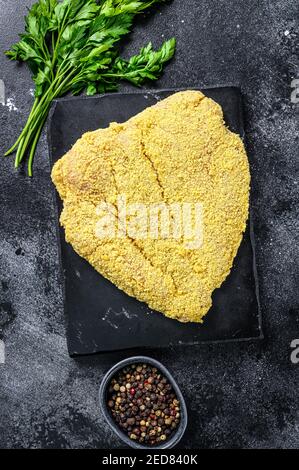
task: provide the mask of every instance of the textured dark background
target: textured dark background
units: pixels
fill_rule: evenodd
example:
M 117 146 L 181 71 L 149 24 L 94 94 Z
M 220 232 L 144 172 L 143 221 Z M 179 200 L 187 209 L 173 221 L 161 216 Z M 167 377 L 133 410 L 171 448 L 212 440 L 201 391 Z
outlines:
M 299 265 L 298 123 L 299 105 L 291 103 L 291 81 L 298 75 L 298 0 L 175 0 L 146 19 L 140 19 L 125 52 L 132 52 L 150 39 L 157 45 L 165 38 L 175 35 L 178 41 L 178 53 L 157 86 L 164 87 L 214 86 L 232 83 L 242 85 L 245 104 L 246 129 L 252 164 L 252 172 L 255 197 L 252 202 L 257 230 L 257 253 L 260 278 L 265 338 L 264 342 L 206 346 L 160 351 L 143 351 L 163 361 L 174 373 L 186 397 L 191 419 L 188 430 L 180 445 L 184 448 L 246 447 L 299 447 L 299 367 L 290 362 L 290 340 L 299 337 Z M 43 136 L 35 163 L 35 176 L 31 181 L 20 171 L 14 171 L 12 159 L 1 160 L 0 177 L 0 333 L 6 344 L 6 365 L 0 365 L 0 447 L 67 448 L 108 448 L 121 447 L 121 443 L 109 430 L 98 410 L 97 390 L 104 371 L 117 360 L 126 357 L 128 353 L 107 355 L 73 360 L 67 355 L 58 264 L 52 190 L 49 175 L 49 164 L 46 140 Z M 6 82 L 7 106 L 0 105 L 0 153 L 4 151 L 17 136 L 32 103 L 32 84 L 28 70 L 9 61 L 0 53 L 0 77 Z M 17 38 L 17 33 L 23 31 L 23 16 L 31 1 L 0 0 L 0 50 L 6 50 Z

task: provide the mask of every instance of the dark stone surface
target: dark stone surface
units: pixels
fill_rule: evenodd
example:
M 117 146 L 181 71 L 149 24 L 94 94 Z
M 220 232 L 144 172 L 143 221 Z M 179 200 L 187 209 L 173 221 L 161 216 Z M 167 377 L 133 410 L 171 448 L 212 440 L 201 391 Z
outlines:
M 250 233 L 249 222 L 230 274 L 220 289 L 216 289 L 212 296 L 213 304 L 205 319 L 203 328 L 196 323 L 181 323 L 170 319 L 152 310 L 146 305 L 127 295 L 106 279 L 99 275 L 91 265 L 77 254 L 65 239 L 65 232 L 62 227 L 58 227 L 61 249 L 61 260 L 65 281 L 65 295 L 66 333 L 69 355 L 74 356 L 144 347 L 154 348 L 181 345 L 188 345 L 225 340 L 232 341 L 257 338 L 261 338 L 261 314 L 256 293 L 258 280 L 254 267 L 253 248 L 254 240 Z M 60 159 L 85 132 L 95 130 L 100 126 L 107 127 L 112 122 L 124 122 L 148 107 L 174 92 L 154 90 L 154 93 L 137 92 L 108 94 L 101 96 L 69 98 L 61 99 L 55 103 L 48 122 L 49 150 L 51 164 Z M 223 87 L 204 90 L 205 94 L 221 105 L 227 126 L 244 137 L 242 105 L 242 98 L 239 88 Z M 58 214 L 62 209 L 62 200 L 58 197 Z
M 176 35 L 179 52 L 156 87 L 216 86 L 241 83 L 245 99 L 246 129 L 252 161 L 252 176 L 255 196 L 252 202 L 256 224 L 258 228 L 257 251 L 266 339 L 262 343 L 213 345 L 162 351 L 145 351 L 165 363 L 173 372 L 185 395 L 191 417 L 188 430 L 180 445 L 184 448 L 245 447 L 299 447 L 298 384 L 299 365 L 293 365 L 290 360 L 290 341 L 299 336 L 298 258 L 299 254 L 298 129 L 299 106 L 291 102 L 291 81 L 298 73 L 298 25 L 295 21 L 298 10 L 297 0 L 193 0 L 183 1 L 175 0 L 148 19 L 141 20 L 130 39 L 127 52 L 131 52 L 151 38 L 157 45 L 165 37 Z M 46 140 L 43 136 L 36 159 L 35 176 L 31 181 L 21 171 L 15 173 L 11 159 L 1 160 L 0 284 L 1 288 L 0 333 L 6 344 L 6 365 L 0 365 L 0 447 L 31 447 L 112 448 L 122 446 L 100 416 L 97 401 L 97 389 L 104 371 L 117 360 L 126 357 L 128 353 L 106 355 L 74 360 L 67 356 L 59 275 L 53 203 Z M 30 108 L 32 83 L 27 68 L 11 63 L 0 54 L 0 76 L 6 83 L 7 97 L 13 100 L 17 111 L 0 105 L 0 148 L 1 154 L 16 137 Z M 23 29 L 23 16 L 30 1 L 0 0 L 0 51 L 7 49 Z

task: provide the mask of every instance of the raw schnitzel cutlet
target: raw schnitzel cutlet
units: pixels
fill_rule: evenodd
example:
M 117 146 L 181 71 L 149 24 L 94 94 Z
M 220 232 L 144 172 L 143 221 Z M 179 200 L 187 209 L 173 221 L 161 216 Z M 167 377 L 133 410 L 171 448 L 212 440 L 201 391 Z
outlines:
M 219 288 L 229 274 L 246 227 L 249 205 L 250 177 L 248 159 L 240 136 L 229 131 L 224 123 L 222 109 L 216 102 L 197 91 L 186 91 L 176 93 L 141 112 L 123 124 L 111 123 L 109 128 L 86 133 L 75 144 L 71 150 L 54 165 L 51 177 L 64 203 L 60 221 L 65 230 L 66 239 L 80 256 L 86 259 L 96 270 L 129 295 L 147 303 L 149 307 L 181 322 L 201 322 L 212 305 L 212 292 Z M 200 246 L 190 247 L 185 232 L 176 237 L 135 237 L 124 230 L 121 236 L 99 237 L 96 228 L 101 215 L 99 207 L 104 202 L 113 212 L 112 217 L 118 217 L 120 195 L 124 197 L 128 205 L 143 203 L 147 208 L 162 203 L 172 208 L 176 204 L 202 205 L 202 240 Z M 170 208 L 170 222 L 174 223 L 174 214 Z

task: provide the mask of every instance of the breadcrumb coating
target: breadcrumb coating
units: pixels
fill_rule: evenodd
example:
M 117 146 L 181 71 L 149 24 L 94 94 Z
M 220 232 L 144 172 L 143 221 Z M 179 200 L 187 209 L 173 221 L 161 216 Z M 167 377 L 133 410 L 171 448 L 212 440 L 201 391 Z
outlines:
M 218 104 L 198 91 L 184 91 L 172 95 L 122 124 L 113 123 L 107 128 L 84 134 L 67 154 L 54 165 L 52 179 L 64 203 L 60 221 L 65 230 L 66 239 L 80 256 L 84 257 L 95 269 L 128 294 L 137 298 L 168 317 L 184 322 L 202 322 L 212 303 L 211 297 L 214 290 L 220 287 L 230 271 L 245 230 L 249 205 L 250 176 L 247 156 L 241 138 L 228 130 L 224 123 L 222 109 Z M 104 201 L 117 210 L 118 195 L 125 195 L 127 204 L 140 203 L 148 204 L 200 203 L 202 207 L 203 241 L 200 247 L 193 249 L 186 246 L 186 238 L 184 234 L 177 238 L 134 238 L 126 233 L 120 238 L 98 238 L 95 227 L 99 218 L 98 205 Z

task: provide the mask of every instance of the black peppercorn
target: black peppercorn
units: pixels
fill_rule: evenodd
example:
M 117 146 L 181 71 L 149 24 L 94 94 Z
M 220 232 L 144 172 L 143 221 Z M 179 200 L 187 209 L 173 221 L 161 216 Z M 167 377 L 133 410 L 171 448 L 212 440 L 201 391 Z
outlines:
M 137 442 L 152 446 L 156 445 L 170 438 L 177 428 L 180 422 L 180 403 L 175 394 L 171 385 L 168 381 L 158 370 L 158 369 L 147 364 L 132 364 L 131 366 L 127 366 L 114 377 L 108 387 L 108 406 L 114 420 L 127 435 L 133 440 Z

